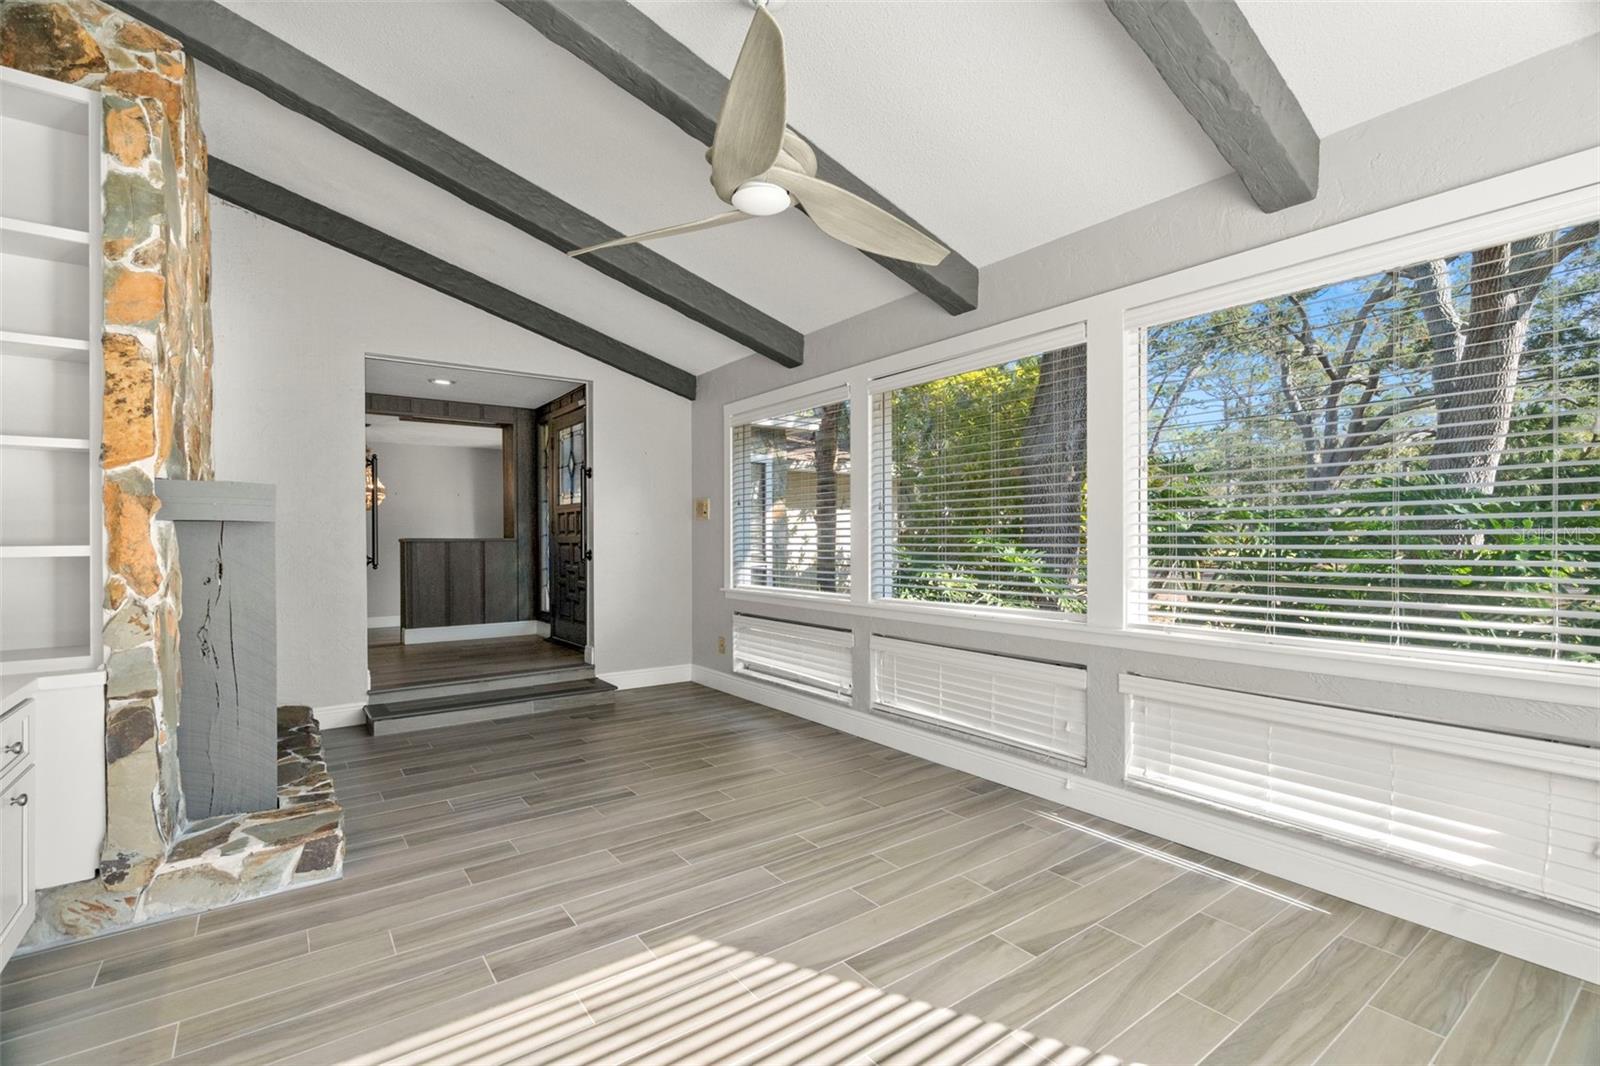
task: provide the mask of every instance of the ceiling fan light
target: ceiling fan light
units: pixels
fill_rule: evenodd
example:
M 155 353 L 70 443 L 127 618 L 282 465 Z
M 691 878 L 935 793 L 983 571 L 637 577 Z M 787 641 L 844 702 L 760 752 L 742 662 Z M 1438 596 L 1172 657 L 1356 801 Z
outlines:
M 790 201 L 789 193 L 781 187 L 769 182 L 752 180 L 744 183 L 735 190 L 731 198 L 732 206 L 746 214 L 756 216 L 765 216 L 777 214 L 788 208 Z

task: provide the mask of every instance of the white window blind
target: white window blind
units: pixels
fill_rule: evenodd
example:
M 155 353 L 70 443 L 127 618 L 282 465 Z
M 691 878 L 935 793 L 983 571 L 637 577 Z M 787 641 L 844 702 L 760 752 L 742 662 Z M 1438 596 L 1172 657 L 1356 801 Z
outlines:
M 1600 911 L 1600 754 L 1591 749 L 1126 675 L 1120 685 L 1127 701 L 1127 780 L 1501 886 Z
M 849 427 L 848 402 L 841 398 L 732 424 L 731 471 L 733 586 L 824 593 L 848 592 L 851 533 Z
M 854 640 L 852 632 L 735 614 L 732 635 L 733 671 L 830 697 L 848 700 L 853 691 L 852 652 Z
M 873 697 L 876 706 L 999 742 L 1082 763 L 1085 752 L 1086 678 L 1083 669 L 876 636 L 871 640 Z
M 1134 571 L 1134 624 L 1208 628 L 1279 638 L 1315 638 L 1594 662 L 1600 657 L 1600 247 L 1591 222 L 1172 322 L 1145 330 L 1144 481 Z
M 875 595 L 881 598 L 1083 613 L 1085 600 L 1084 505 L 1087 412 L 1085 346 L 1079 345 L 879 391 L 874 398 L 873 469 Z

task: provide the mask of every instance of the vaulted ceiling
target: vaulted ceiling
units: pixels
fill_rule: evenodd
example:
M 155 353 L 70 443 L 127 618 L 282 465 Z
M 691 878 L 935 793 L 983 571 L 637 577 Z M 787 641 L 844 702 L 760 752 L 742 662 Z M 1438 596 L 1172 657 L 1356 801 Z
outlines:
M 1233 172 L 1232 168 L 1104 3 L 1021 0 L 791 0 L 775 9 L 787 40 L 790 124 L 977 268 Z M 624 233 L 690 220 L 725 210 L 708 185 L 703 143 L 494 1 L 226 0 L 227 9 L 575 208 Z M 751 347 L 501 220 L 215 69 L 201 68 L 202 120 L 215 156 L 695 375 L 746 355 Z M 1324 136 L 1600 31 L 1600 5 L 1586 2 L 1452 2 L 1310 3 L 1240 0 L 1239 8 L 1319 135 Z M 926 298 L 879 264 L 825 237 L 793 211 L 779 216 L 653 243 L 650 249 L 776 325 L 804 334 L 904 297 Z M 642 14 L 724 76 L 730 71 L 751 16 L 744 0 L 639 0 Z

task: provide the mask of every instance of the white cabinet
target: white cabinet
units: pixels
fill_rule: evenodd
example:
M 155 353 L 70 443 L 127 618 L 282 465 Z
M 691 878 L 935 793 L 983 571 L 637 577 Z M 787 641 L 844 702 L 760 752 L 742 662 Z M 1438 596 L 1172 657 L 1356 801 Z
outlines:
M 38 676 L 19 686 L 0 678 L 0 760 L 23 760 L 39 768 L 28 801 L 49 831 L 34 842 L 35 887 L 41 889 L 96 877 L 106 824 L 104 671 L 85 671 Z M 0 769 L 0 780 L 7 779 L 20 768 L 18 762 Z
M 97 668 L 101 662 L 102 532 L 99 454 L 102 412 L 100 224 L 101 214 L 100 94 L 91 90 L 0 67 L 0 400 L 0 613 L 0 674 L 13 675 Z
M 96 877 L 106 822 L 104 671 L 42 675 L 22 682 L 0 678 L 0 966 L 31 923 L 36 890 Z
M 34 787 L 39 774 L 31 755 L 25 746 L 20 753 L 14 753 L 8 772 L 0 778 L 0 966 L 9 957 L 32 923 L 35 909 L 36 868 L 36 838 L 35 829 L 38 805 Z M 20 701 L 0 722 L 7 736 L 24 737 L 29 733 L 27 722 L 32 710 L 31 702 Z M 12 740 L 13 744 L 26 741 Z

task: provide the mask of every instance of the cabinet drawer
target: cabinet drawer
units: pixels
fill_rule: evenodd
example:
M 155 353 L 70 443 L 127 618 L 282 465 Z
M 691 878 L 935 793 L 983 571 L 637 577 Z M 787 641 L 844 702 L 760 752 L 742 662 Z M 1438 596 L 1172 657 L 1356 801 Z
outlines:
M 8 956 L 32 922 L 34 908 L 33 834 L 36 805 L 32 800 L 36 768 L 31 765 L 0 787 L 0 961 Z
M 33 700 L 29 698 L 20 701 L 7 711 L 0 721 L 0 779 L 4 777 L 31 755 L 33 747 L 31 725 Z

